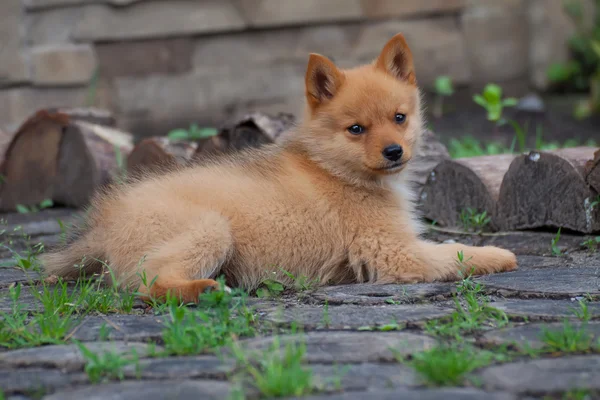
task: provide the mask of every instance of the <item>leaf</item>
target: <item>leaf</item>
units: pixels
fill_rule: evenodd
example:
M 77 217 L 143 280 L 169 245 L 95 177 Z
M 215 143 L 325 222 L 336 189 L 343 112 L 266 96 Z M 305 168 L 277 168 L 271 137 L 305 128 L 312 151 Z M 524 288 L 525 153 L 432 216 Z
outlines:
M 502 96 L 502 88 L 499 86 L 495 84 L 487 84 L 485 88 L 484 87 L 484 92 L 483 94 L 488 104 L 496 104 L 500 103 L 500 100 Z
M 213 128 L 204 128 L 193 131 L 190 135 L 190 139 L 201 139 L 213 136 L 215 136 L 218 134 L 218 130 Z
M 441 76 L 437 78 L 436 77 L 435 85 L 435 89 L 437 93 L 441 95 L 448 96 L 452 95 L 454 92 L 452 81 L 450 77 L 446 76 Z
M 50 199 L 44 199 L 40 204 L 40 208 L 48 208 L 53 206 L 53 201 Z
M 554 63 L 548 67 L 546 74 L 549 81 L 553 83 L 562 83 L 566 82 L 570 80 L 572 76 L 574 71 L 570 68 L 569 68 L 568 64 L 558 63 Z
M 515 106 L 518 104 L 518 99 L 514 98 L 507 98 L 502 101 L 502 105 L 506 107 L 510 107 Z
M 473 99 L 475 103 L 485 108 L 487 108 L 488 103 L 486 101 L 483 96 L 482 96 L 478 94 L 473 96 Z
M 596 55 L 596 56 L 600 58 L 600 42 L 596 40 L 592 40 L 590 43 L 590 46 Z
M 29 213 L 30 211 L 28 207 L 24 205 L 20 204 L 17 204 L 16 207 L 17 212 L 22 214 Z
M 369 326 L 362 326 L 357 328 L 358 331 L 373 331 L 373 328 Z
M 190 136 L 189 135 L 188 131 L 184 129 L 178 129 L 170 131 L 167 135 L 169 139 L 174 140 L 181 140 L 186 139 Z

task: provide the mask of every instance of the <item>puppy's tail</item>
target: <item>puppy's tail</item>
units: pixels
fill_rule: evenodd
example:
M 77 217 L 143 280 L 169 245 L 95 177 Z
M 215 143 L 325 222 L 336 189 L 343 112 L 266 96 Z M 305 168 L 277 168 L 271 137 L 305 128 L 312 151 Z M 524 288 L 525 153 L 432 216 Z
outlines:
M 103 265 L 102 261 L 103 253 L 97 246 L 98 241 L 94 240 L 94 232 L 90 231 L 69 244 L 60 249 L 40 255 L 39 259 L 45 276 L 55 275 L 55 276 L 67 279 L 76 279 L 83 275 L 98 273 L 102 273 Z

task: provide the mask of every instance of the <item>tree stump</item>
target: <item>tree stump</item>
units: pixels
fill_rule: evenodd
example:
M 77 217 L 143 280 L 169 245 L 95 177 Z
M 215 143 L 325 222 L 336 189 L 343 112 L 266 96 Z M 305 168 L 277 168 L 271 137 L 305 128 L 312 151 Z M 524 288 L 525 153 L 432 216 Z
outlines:
M 143 140 L 134 147 L 127 160 L 127 167 L 130 172 L 146 170 L 154 170 L 173 165 L 184 165 L 190 161 L 198 149 L 199 143 L 185 140 L 172 140 L 167 137 L 152 137 Z
M 498 219 L 501 223 L 501 228 L 507 230 L 516 230 L 542 228 L 564 228 L 583 233 L 590 233 L 600 230 L 600 206 L 592 210 L 591 204 L 597 195 L 590 187 L 586 181 L 589 175 L 585 167 L 594 157 L 595 148 L 578 147 L 557 150 L 549 152 L 533 151 L 515 158 L 506 173 L 501 186 L 498 204 Z
M 223 127 L 218 136 L 227 150 L 240 150 L 249 147 L 259 147 L 265 144 L 277 142 L 280 136 L 291 128 L 294 124 L 294 117 L 290 114 L 281 113 L 273 117 L 259 112 L 243 115 L 240 119 L 234 120 Z
M 12 139 L 6 150 L 0 169 L 5 181 L 0 191 L 0 211 L 13 211 L 18 204 L 34 206 L 47 199 L 65 206 L 80 207 L 85 205 L 98 187 L 107 183 L 125 165 L 124 159 L 133 147 L 132 135 L 109 127 L 74 119 L 63 113 L 41 110 L 24 122 Z
M 477 213 L 486 212 L 491 219 L 488 226 L 492 230 L 498 229 L 498 222 L 496 216 L 497 201 L 498 201 L 501 183 L 504 175 L 515 156 L 510 154 L 504 154 L 458 159 L 445 159 L 432 169 L 421 192 L 420 198 L 424 216 L 442 226 L 457 228 L 462 226 L 461 214 L 470 208 Z

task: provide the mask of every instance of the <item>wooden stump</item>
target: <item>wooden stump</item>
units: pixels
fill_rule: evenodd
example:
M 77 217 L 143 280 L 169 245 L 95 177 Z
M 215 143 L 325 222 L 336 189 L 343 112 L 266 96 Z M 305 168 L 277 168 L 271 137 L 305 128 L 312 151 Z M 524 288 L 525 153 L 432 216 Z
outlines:
M 190 161 L 198 149 L 199 145 L 197 142 L 178 140 L 172 140 L 166 137 L 152 137 L 143 140 L 134 147 L 127 160 L 127 165 L 128 171 L 152 170 L 175 164 L 182 165 Z
M 594 158 L 586 163 L 586 181 L 595 191 L 595 192 L 600 194 L 600 150 L 597 150 L 594 154 Z
M 281 113 L 273 117 L 259 112 L 244 115 L 244 116 L 225 125 L 221 130 L 218 136 L 227 150 L 231 151 L 240 150 L 249 147 L 259 147 L 264 144 L 277 142 L 280 136 L 291 128 L 294 124 L 294 119 L 293 115 Z
M 592 211 L 591 203 L 597 195 L 585 181 L 589 176 L 585 166 L 594 158 L 595 148 L 579 147 L 546 152 L 534 151 L 516 157 L 511 164 L 502 182 L 498 206 L 498 219 L 501 223 L 501 228 L 507 230 L 515 230 L 541 228 L 565 228 L 579 232 L 588 233 L 600 230 L 600 207 Z
M 461 214 L 469 208 L 480 214 L 485 211 L 490 218 L 489 228 L 493 230 L 498 228 L 496 210 L 502 179 L 515 155 L 508 154 L 476 157 L 451 160 L 447 159 L 439 163 L 429 174 L 420 196 L 424 216 L 442 226 L 451 227 L 462 227 Z
M 4 160 L 0 168 L 5 181 L 0 191 L 0 210 L 6 211 L 15 209 L 17 205 L 34 206 L 47 199 L 66 206 L 79 207 L 85 205 L 95 190 L 100 186 L 108 182 L 124 163 L 124 157 L 132 150 L 133 138 L 129 133 L 122 132 L 109 127 L 74 119 L 63 113 L 41 110 L 26 121 L 15 134 L 6 150 Z

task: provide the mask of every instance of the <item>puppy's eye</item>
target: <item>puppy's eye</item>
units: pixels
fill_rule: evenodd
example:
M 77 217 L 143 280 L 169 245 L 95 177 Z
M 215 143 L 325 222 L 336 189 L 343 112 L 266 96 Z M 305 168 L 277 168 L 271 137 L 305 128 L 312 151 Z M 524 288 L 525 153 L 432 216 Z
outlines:
M 396 115 L 395 113 L 395 122 L 398 124 L 400 124 L 404 123 L 406 119 L 406 115 L 401 113 L 397 113 Z
M 347 128 L 347 129 L 351 134 L 356 135 L 362 134 L 365 130 L 365 129 L 363 126 L 356 124 Z

